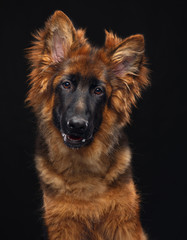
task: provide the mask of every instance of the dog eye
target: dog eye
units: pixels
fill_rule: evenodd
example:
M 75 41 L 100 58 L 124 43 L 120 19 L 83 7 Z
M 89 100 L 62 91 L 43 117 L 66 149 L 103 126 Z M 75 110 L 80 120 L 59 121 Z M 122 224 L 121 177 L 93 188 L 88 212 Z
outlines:
M 96 87 L 94 91 L 94 94 L 99 95 L 103 94 L 103 90 L 99 87 Z
M 71 87 L 71 83 L 68 81 L 66 81 L 62 83 L 63 88 L 66 89 L 70 89 Z

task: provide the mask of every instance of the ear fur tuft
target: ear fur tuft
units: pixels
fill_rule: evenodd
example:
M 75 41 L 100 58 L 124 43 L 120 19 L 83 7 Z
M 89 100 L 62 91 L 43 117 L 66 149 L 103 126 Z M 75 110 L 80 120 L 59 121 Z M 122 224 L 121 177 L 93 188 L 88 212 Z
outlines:
M 107 32 L 109 31 L 105 30 L 105 36 L 106 34 L 105 41 L 105 48 L 107 48 L 111 50 L 119 44 L 122 40 L 122 39 L 118 37 L 114 34 L 111 32 Z

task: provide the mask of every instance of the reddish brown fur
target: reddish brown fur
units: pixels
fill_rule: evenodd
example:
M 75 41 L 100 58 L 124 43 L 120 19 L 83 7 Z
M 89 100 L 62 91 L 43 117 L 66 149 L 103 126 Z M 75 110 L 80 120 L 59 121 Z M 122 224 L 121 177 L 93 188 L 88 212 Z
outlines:
M 27 99 L 37 117 L 39 134 L 35 159 L 43 190 L 45 214 L 44 215 L 50 240 L 145 240 L 146 238 L 141 226 L 139 218 L 139 199 L 131 175 L 130 166 L 131 152 L 126 141 L 120 137 L 122 129 L 130 120 L 131 106 L 136 104 L 136 98 L 140 96 L 141 89 L 148 85 L 147 75 L 149 70 L 145 67 L 144 46 L 144 40 L 142 35 L 135 35 L 122 40 L 112 33 L 106 32 L 106 39 L 104 47 L 100 49 L 96 49 L 91 46 L 85 37 L 85 30 L 76 30 L 67 16 L 61 11 L 57 11 L 47 22 L 44 29 L 39 31 L 35 36 L 36 40 L 29 50 L 28 57 L 32 66 L 30 77 L 30 88 Z M 55 97 L 54 90 L 63 74 L 80 72 L 85 76 L 89 76 L 90 72 L 107 83 L 108 102 L 104 110 L 102 123 L 91 144 L 78 150 L 68 148 L 64 143 L 61 135 L 54 125 L 52 119 L 52 110 L 55 103 Z M 129 61 L 133 61 L 133 65 L 126 68 L 124 57 Z M 68 66 L 61 67 L 63 60 L 68 60 Z M 57 53 L 58 40 L 62 48 Z M 106 75 L 110 77 L 110 81 L 106 81 Z

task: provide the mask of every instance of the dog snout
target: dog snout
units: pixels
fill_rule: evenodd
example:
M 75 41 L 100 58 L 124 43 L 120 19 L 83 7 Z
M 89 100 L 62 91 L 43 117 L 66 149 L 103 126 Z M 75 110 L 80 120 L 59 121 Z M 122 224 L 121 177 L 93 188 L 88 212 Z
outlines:
M 76 117 L 72 117 L 71 119 L 67 121 L 67 126 L 69 130 L 69 131 L 74 132 L 74 131 L 77 132 L 81 132 L 81 133 L 86 131 L 88 127 L 88 121 L 82 118 Z

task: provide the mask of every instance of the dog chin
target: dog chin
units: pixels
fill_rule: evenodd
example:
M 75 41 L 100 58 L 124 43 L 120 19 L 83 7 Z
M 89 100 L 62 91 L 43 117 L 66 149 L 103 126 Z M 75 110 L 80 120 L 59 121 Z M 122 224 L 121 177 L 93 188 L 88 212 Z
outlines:
M 65 144 L 70 148 L 77 149 L 87 145 L 91 143 L 93 139 L 93 136 L 92 136 L 85 138 L 83 137 L 85 136 L 77 136 L 72 134 L 72 136 L 70 133 L 70 135 L 63 133 L 62 132 L 62 136 Z

